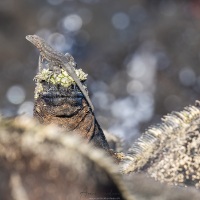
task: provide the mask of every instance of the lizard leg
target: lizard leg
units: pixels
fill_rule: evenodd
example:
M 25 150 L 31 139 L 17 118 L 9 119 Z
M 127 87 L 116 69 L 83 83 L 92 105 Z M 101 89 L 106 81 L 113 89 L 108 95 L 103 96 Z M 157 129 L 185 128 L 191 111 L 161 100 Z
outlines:
M 43 61 L 41 60 L 43 60 L 41 55 L 39 55 L 38 66 L 39 71 L 40 73 L 43 68 Z
M 50 79 L 53 74 L 54 74 L 53 65 L 52 63 L 49 63 L 48 66 L 49 71 L 51 72 L 48 77 L 48 81 L 47 79 L 48 85 L 50 83 Z
M 43 62 L 45 59 L 45 57 L 41 55 L 40 54 L 41 58 L 41 62 Z
M 77 64 L 74 59 L 72 55 L 68 53 L 66 53 L 65 56 L 75 69 L 77 69 Z
M 42 70 L 47 68 L 45 60 L 45 59 L 41 54 L 39 55 L 38 66 L 39 72 L 42 71 Z
M 52 72 L 50 73 L 47 81 L 49 84 L 50 80 L 50 79 L 53 74 L 53 69 L 52 71 L 53 65 L 54 64 L 49 63 L 47 68 L 46 63 L 44 63 L 44 57 L 41 55 L 39 55 L 38 65 L 39 71 L 40 72 L 44 69 L 46 68 L 50 69 L 48 70 Z

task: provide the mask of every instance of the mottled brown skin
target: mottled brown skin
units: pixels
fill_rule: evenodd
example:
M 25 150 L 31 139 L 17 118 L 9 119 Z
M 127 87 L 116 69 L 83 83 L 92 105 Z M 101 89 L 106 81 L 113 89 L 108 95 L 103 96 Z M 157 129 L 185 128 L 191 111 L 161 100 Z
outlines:
M 93 113 L 88 106 L 82 93 L 80 92 L 78 87 L 73 86 L 67 89 L 61 86 L 58 87 L 52 84 L 47 83 L 43 81 L 43 86 L 44 90 L 35 101 L 34 110 L 34 117 L 38 119 L 41 124 L 55 124 L 67 130 L 72 132 L 77 133 L 88 142 L 92 142 L 96 146 L 108 150 L 109 146 L 107 142 L 103 132 L 96 119 Z

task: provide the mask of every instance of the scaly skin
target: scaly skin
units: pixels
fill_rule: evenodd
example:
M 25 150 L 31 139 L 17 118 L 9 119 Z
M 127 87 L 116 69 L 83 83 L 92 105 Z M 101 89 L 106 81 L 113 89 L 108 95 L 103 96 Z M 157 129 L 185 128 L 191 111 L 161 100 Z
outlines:
M 35 46 L 38 48 L 42 57 L 43 58 L 52 63 L 58 66 L 62 66 L 67 72 L 74 80 L 83 94 L 86 99 L 92 110 L 93 112 L 94 110 L 94 108 L 92 103 L 86 91 L 80 81 L 75 72 L 74 67 L 75 65 L 76 67 L 76 63 L 72 61 L 74 59 L 71 59 L 71 55 L 67 56 L 55 50 L 49 45 L 47 44 L 45 40 L 36 35 L 27 35 L 26 38 L 29 41 Z

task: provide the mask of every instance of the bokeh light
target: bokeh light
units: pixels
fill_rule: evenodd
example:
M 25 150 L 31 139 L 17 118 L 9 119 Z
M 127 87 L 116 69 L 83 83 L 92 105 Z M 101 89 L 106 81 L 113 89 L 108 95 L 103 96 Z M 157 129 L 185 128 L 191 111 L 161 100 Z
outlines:
M 11 87 L 10 87 L 7 92 L 7 95 L 6 95 L 9 102 L 11 102 L 13 104 L 21 104 L 25 99 L 25 91 L 23 87 L 21 86 L 15 85 Z
M 129 16 L 125 13 L 121 12 L 117 12 L 119 13 L 115 13 L 112 18 L 112 23 L 115 28 L 121 30 L 125 29 L 129 26 L 130 22 Z
M 79 31 L 77 30 L 81 29 L 83 23 L 81 17 L 79 15 L 75 14 L 70 14 L 72 15 L 67 15 L 63 20 L 63 28 L 68 31 L 70 32 Z
M 195 74 L 193 70 L 189 68 L 184 68 L 180 71 L 179 76 L 180 82 L 185 86 L 192 86 L 195 82 L 196 78 Z
M 21 114 L 27 115 L 31 117 L 33 116 L 33 109 L 34 105 L 33 102 L 29 101 L 25 101 L 25 102 L 21 104 L 17 112 L 19 115 L 23 115 Z

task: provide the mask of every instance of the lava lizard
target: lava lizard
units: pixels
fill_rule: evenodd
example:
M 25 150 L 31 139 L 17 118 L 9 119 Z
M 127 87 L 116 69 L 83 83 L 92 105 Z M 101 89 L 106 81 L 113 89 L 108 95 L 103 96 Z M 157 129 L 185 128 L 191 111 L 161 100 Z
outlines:
M 87 92 L 80 81 L 75 72 L 74 67 L 76 65 L 75 63 L 70 61 L 70 59 L 68 59 L 68 57 L 61 53 L 55 50 L 48 44 L 47 44 L 45 40 L 40 37 L 36 35 L 27 35 L 26 38 L 29 41 L 35 46 L 37 47 L 40 52 L 41 57 L 42 55 L 42 60 L 45 59 L 50 62 L 58 66 L 63 66 L 66 71 L 73 79 L 76 83 L 83 94 L 88 103 L 93 111 L 94 111 L 94 108 L 92 103 L 89 97 Z

